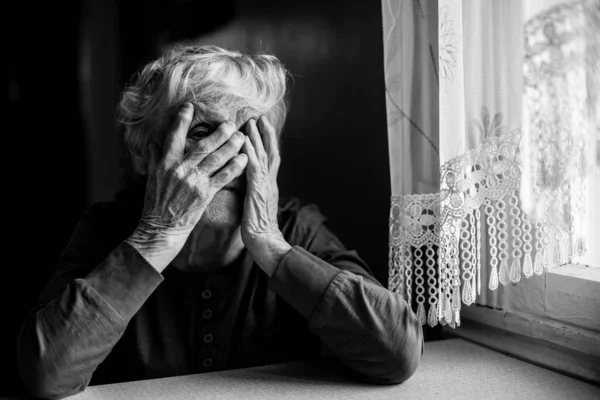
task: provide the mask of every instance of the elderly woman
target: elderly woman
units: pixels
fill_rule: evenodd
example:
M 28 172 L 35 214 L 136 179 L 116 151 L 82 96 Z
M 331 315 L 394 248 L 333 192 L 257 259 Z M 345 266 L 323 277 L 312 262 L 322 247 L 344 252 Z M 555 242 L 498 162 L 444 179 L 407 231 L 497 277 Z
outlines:
M 286 116 L 286 70 L 274 55 L 249 56 L 212 46 L 179 48 L 144 67 L 131 87 L 126 89 L 120 103 L 120 118 L 136 169 L 145 176 L 145 185 L 120 191 L 113 202 L 93 205 L 83 216 L 37 304 L 23 324 L 19 340 L 19 369 L 24 383 L 33 395 L 58 399 L 84 390 L 88 385 L 239 368 L 325 355 L 337 358 L 344 369 L 360 380 L 384 384 L 403 382 L 413 374 L 421 358 L 423 343 L 421 326 L 404 300 L 380 285 L 356 252 L 347 249 L 324 224 L 324 217 L 315 206 L 305 206 L 293 198 L 279 198 L 276 180 L 280 160 L 278 142 Z

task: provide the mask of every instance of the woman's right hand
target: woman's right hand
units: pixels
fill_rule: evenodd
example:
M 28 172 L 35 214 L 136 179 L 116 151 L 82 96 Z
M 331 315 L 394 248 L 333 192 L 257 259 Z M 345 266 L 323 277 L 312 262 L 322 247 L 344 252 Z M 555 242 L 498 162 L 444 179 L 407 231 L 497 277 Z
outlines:
M 184 153 L 187 133 L 193 118 L 193 108 L 191 104 L 184 102 L 167 134 L 161 154 L 151 146 L 144 208 L 138 227 L 127 240 L 152 266 L 161 273 L 181 249 L 209 203 L 221 188 L 243 173 L 247 163 L 247 156 L 243 153 L 238 154 L 244 142 L 244 136 L 231 121 L 223 123 L 210 135 L 192 145 L 188 152 Z

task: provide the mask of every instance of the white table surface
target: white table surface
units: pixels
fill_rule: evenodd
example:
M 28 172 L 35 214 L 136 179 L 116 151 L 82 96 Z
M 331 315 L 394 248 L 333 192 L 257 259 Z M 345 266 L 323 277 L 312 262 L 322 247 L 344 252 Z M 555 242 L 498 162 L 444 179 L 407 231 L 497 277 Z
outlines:
M 174 399 L 241 399 L 245 400 L 294 399 L 401 399 L 405 400 L 420 399 L 557 399 L 565 400 L 600 399 L 600 387 L 595 386 L 524 362 L 459 339 L 450 339 L 425 343 L 425 350 L 422 362 L 416 373 L 407 381 L 399 385 L 381 386 L 363 384 L 341 375 L 330 365 L 317 362 L 298 362 L 243 369 L 88 387 L 85 392 L 67 398 L 73 400 L 117 399 L 122 400 Z

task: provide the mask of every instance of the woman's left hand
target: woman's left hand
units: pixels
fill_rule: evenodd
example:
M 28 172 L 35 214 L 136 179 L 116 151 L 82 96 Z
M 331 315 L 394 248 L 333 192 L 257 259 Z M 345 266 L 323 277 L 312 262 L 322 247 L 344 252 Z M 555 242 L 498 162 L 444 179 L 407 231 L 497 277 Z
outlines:
M 245 245 L 261 268 L 262 268 L 270 277 L 281 259 L 291 248 L 284 238 L 279 228 L 277 219 L 279 195 L 277 183 L 277 176 L 280 163 L 280 157 L 276 132 L 274 128 L 263 115 L 257 123 L 253 118 L 246 123 L 246 137 L 242 150 L 248 157 L 248 163 L 246 168 L 247 186 L 241 229 L 241 236 Z

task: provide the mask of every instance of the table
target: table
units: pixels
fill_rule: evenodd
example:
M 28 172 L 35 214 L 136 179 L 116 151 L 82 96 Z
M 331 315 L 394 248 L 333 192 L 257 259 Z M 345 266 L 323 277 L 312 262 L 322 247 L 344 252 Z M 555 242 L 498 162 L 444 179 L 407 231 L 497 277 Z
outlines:
M 450 339 L 426 343 L 422 362 L 416 373 L 407 381 L 400 385 L 378 386 L 360 383 L 340 374 L 329 365 L 315 361 L 296 362 L 243 369 L 89 387 L 85 392 L 67 398 L 71 400 L 138 400 L 159 399 L 172 400 L 195 399 L 259 399 L 263 400 L 278 399 L 292 400 L 299 399 L 375 399 L 400 399 L 404 400 L 421 399 L 565 399 L 569 400 L 600 399 L 600 388 L 589 384 L 524 362 L 460 339 Z

